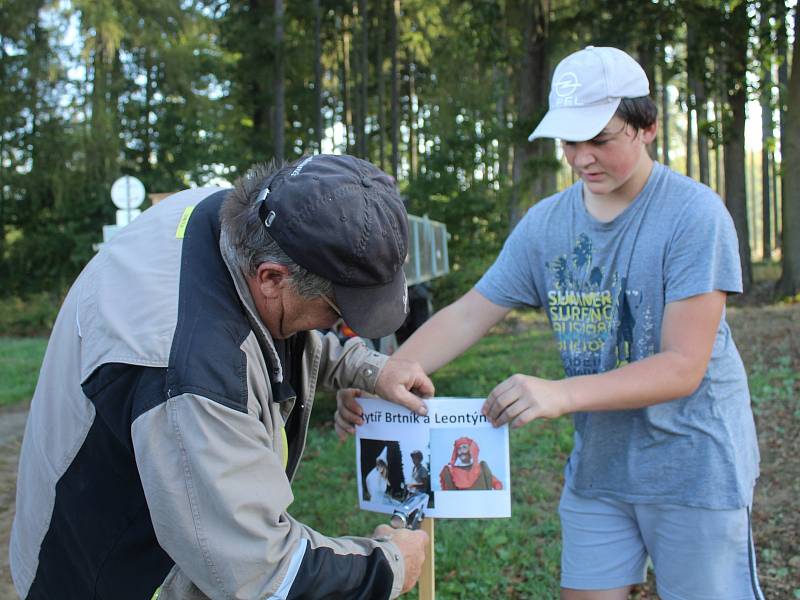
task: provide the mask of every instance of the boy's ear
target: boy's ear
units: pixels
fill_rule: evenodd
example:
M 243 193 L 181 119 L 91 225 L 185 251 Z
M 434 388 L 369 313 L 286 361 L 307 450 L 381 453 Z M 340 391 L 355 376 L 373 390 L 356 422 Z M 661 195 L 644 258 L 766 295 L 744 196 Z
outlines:
M 646 144 L 652 143 L 656 136 L 658 128 L 658 121 L 656 120 L 649 126 L 640 130 L 643 142 Z

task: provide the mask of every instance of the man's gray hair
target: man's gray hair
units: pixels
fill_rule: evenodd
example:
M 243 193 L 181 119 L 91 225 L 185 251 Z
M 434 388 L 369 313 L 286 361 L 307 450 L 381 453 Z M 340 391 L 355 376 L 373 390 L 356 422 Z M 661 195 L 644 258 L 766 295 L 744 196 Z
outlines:
M 303 268 L 290 258 L 278 245 L 267 232 L 266 228 L 259 218 L 259 209 L 257 197 L 267 179 L 283 167 L 282 163 L 273 162 L 253 166 L 241 177 L 237 179 L 232 190 L 224 201 L 220 213 L 223 235 L 240 270 L 247 276 L 254 277 L 260 264 L 267 262 L 273 262 L 287 267 L 294 290 L 303 298 L 310 299 L 323 295 L 331 295 L 332 285 L 330 281 Z

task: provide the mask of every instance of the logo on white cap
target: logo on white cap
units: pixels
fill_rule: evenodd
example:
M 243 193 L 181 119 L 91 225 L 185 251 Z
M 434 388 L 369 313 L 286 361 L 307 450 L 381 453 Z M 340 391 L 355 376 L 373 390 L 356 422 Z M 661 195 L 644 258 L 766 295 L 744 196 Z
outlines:
M 581 85 L 578 81 L 577 75 L 573 72 L 566 72 L 555 82 L 554 87 L 557 95 L 562 98 L 572 96 Z
M 582 85 L 579 81 L 577 76 L 573 71 L 569 71 L 562 74 L 554 84 L 553 89 L 556 94 L 556 106 L 561 107 L 570 107 L 581 106 L 584 104 L 575 95 L 577 91 Z

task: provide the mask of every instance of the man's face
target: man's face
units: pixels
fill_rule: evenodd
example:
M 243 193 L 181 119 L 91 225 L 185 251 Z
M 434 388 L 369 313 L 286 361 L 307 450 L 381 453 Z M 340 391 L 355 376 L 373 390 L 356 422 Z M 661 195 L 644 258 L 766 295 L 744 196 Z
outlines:
M 298 332 L 316 329 L 327 329 L 333 326 L 340 317 L 333 305 L 334 299 L 327 299 L 321 296 L 309 299 L 302 297 L 295 291 L 287 267 L 274 263 L 265 263 L 260 264 L 255 276 L 246 279 L 259 316 L 273 338 L 278 339 L 285 339 Z
M 322 296 L 311 299 L 305 299 L 296 292 L 291 284 L 286 285 L 281 296 L 280 309 L 273 315 L 280 318 L 273 319 L 274 324 L 266 323 L 272 336 L 278 339 L 285 339 L 298 332 L 316 329 L 327 329 L 332 327 L 340 317 Z
M 470 448 L 468 444 L 460 444 L 457 449 L 457 456 L 461 462 L 470 462 L 471 460 Z
M 648 129 L 636 130 L 627 124 L 616 115 L 601 132 L 592 139 L 584 142 L 561 142 L 567 161 L 584 183 L 585 187 L 594 195 L 611 199 L 630 200 L 640 191 L 639 184 L 643 169 L 649 170 L 650 161 L 647 152 L 646 145 L 655 137 L 655 125 Z

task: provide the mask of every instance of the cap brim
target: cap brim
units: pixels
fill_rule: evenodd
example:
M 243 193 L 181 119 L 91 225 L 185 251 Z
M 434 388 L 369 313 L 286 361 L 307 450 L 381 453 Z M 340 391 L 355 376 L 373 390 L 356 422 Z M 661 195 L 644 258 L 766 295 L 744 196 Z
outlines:
M 537 138 L 556 138 L 572 142 L 586 141 L 595 137 L 609 122 L 615 113 L 622 99 L 615 99 L 610 102 L 587 106 L 550 109 L 540 123 L 530 135 L 527 141 L 532 141 Z
M 342 312 L 344 321 L 361 337 L 372 338 L 379 338 L 393 333 L 399 329 L 405 320 L 408 313 L 408 294 L 405 275 L 401 267 L 391 283 L 373 287 L 348 287 L 333 284 L 335 300 Z

